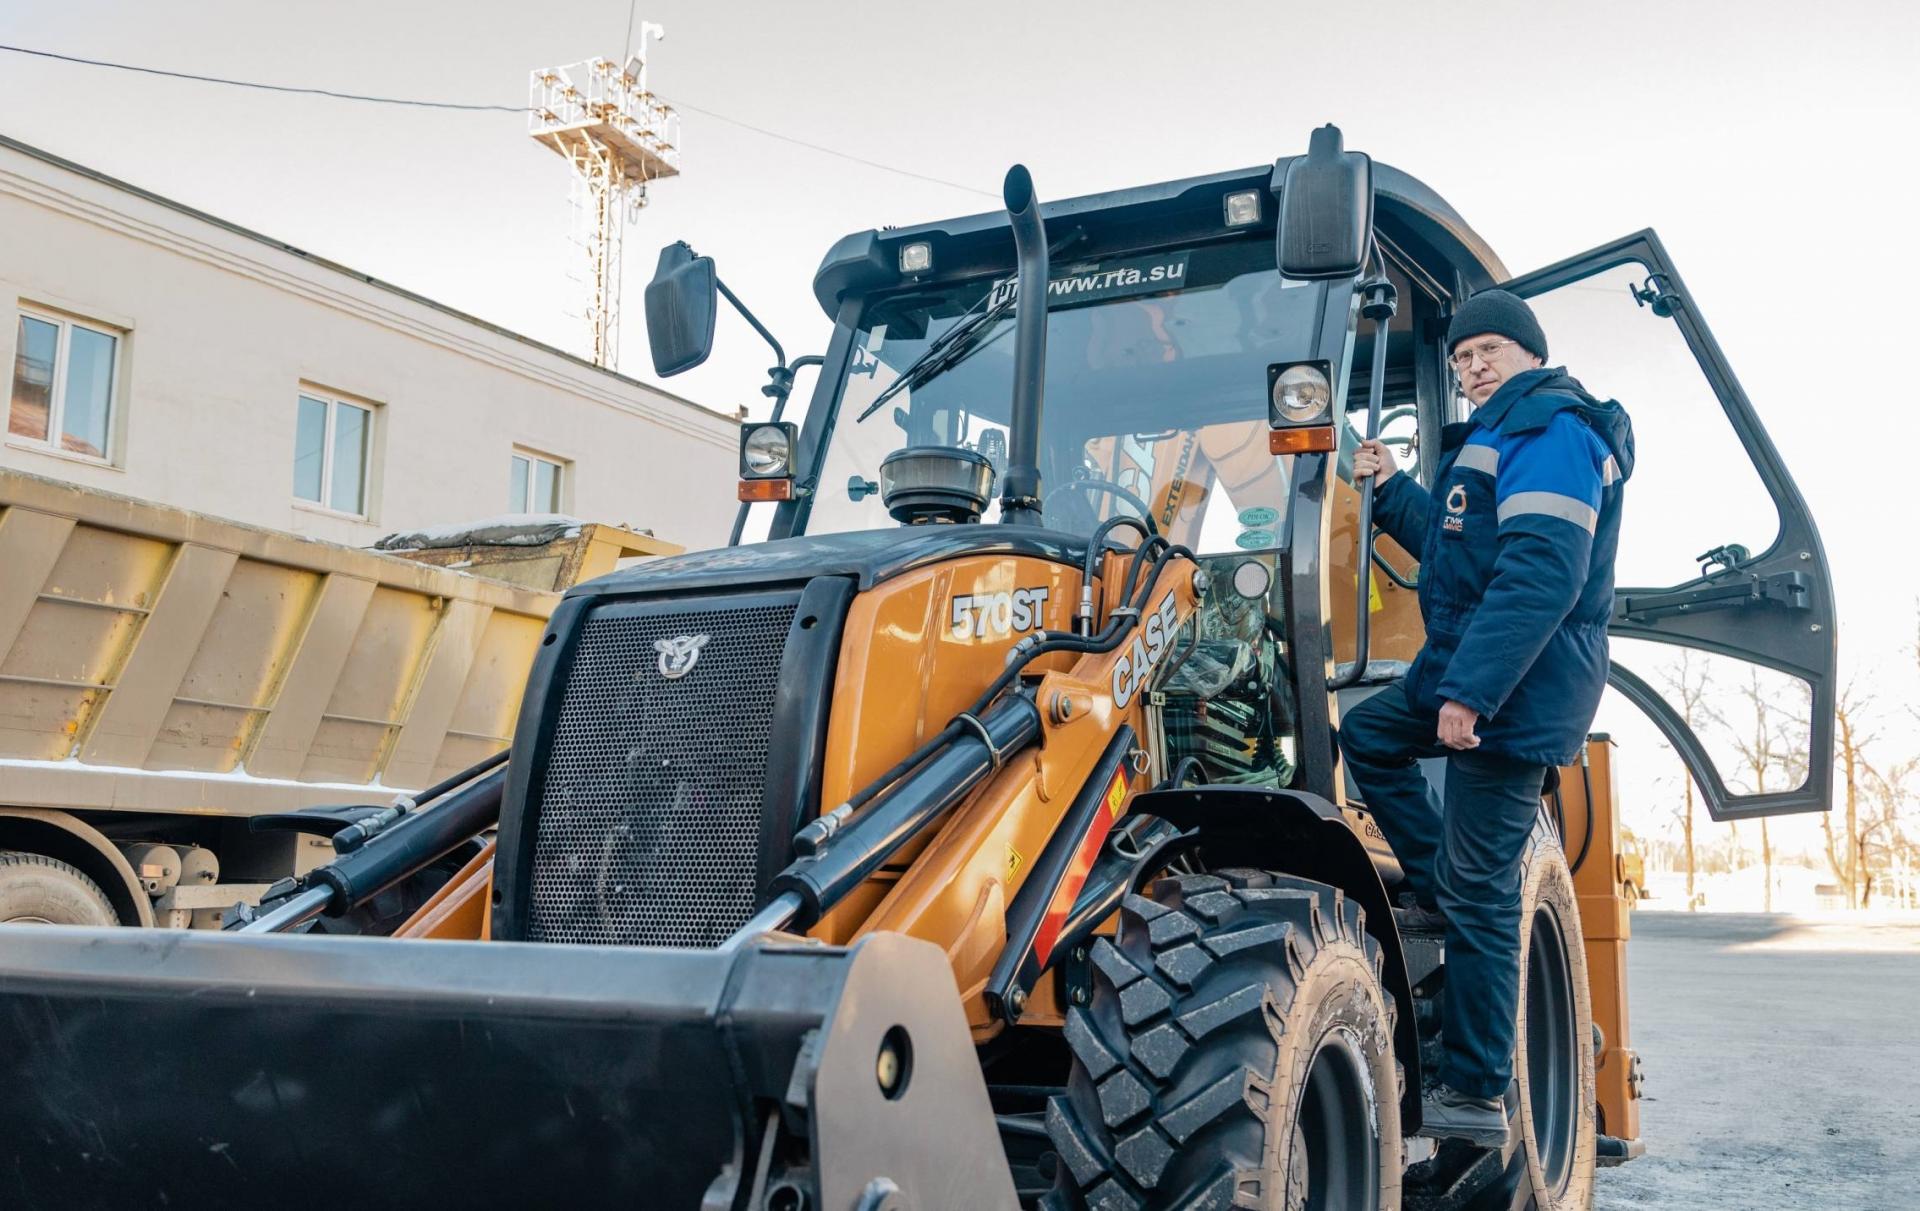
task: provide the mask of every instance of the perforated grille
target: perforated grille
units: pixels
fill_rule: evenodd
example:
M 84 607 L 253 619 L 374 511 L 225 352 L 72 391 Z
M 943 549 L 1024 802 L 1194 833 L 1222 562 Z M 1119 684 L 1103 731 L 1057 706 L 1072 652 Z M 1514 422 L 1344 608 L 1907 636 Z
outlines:
M 776 676 L 797 601 L 769 602 L 763 596 L 750 607 L 593 615 L 584 625 L 563 696 L 538 803 L 527 937 L 546 941 L 713 947 L 747 921 L 752 911 Z M 662 675 L 656 641 L 707 635 L 691 668 L 675 680 Z

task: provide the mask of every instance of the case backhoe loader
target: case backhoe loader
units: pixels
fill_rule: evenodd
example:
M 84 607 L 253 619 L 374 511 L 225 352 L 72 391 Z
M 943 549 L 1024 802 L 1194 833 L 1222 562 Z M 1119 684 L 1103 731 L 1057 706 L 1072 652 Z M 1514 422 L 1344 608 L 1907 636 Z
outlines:
M 835 327 L 826 353 L 775 369 L 780 409 L 802 363 L 820 366 L 806 416 L 743 426 L 739 494 L 768 539 L 656 561 L 573 588 L 546 628 L 509 752 L 336 833 L 337 860 L 279 888 L 222 935 L 36 927 L 0 939 L 0 1190 L 13 1206 L 504 1205 L 842 1211 L 914 1208 L 1586 1208 L 1596 1167 L 1638 1154 L 1639 1061 L 1630 1047 L 1610 742 L 1551 779 L 1526 864 L 1513 1144 L 1497 1153 L 1419 1137 L 1447 968 L 1441 940 L 1398 928 L 1399 864 L 1343 775 L 1335 741 L 1342 707 L 1392 686 L 1420 645 L 1416 566 L 1370 524 L 1371 480 L 1357 493 L 1342 469 L 1362 435 L 1384 434 L 1419 476 L 1444 424 L 1465 418 L 1440 342 L 1451 307 L 1493 282 L 1534 299 L 1565 361 L 1634 411 L 1651 465 L 1668 411 L 1688 402 L 1778 514 L 1751 544 L 1618 595 L 1614 633 L 1743 659 L 1804 686 L 1812 731 L 1802 787 L 1747 795 L 1716 772 L 1711 749 L 1639 674 L 1617 666 L 1613 684 L 1672 738 L 1716 817 L 1824 808 L 1830 770 L 1835 606 L 1808 510 L 1651 231 L 1516 279 L 1444 200 L 1412 178 L 1345 149 L 1331 126 L 1275 165 L 1041 205 L 1024 168 L 1007 175 L 1004 212 L 847 236 L 824 259 L 813 290 Z M 646 307 L 657 367 L 675 373 L 709 355 L 721 286 L 711 261 L 678 244 L 665 250 Z M 494 828 L 480 853 L 391 938 L 305 935 Z M 1607 380 L 1606 351 L 1621 340 L 1637 373 L 1672 376 L 1669 389 Z M 1639 533 L 1685 527 L 1629 494 L 1627 548 Z

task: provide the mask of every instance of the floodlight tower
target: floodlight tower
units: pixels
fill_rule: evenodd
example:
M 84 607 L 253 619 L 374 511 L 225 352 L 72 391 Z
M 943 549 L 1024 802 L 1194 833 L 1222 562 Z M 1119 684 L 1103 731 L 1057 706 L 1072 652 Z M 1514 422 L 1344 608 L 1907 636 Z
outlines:
M 530 75 L 529 135 L 562 155 L 572 167 L 570 197 L 573 207 L 574 240 L 586 251 L 588 295 L 587 316 L 592 361 L 611 369 L 617 362 L 621 281 L 621 253 L 624 228 L 647 203 L 649 182 L 679 175 L 680 118 L 676 111 L 653 95 L 646 86 L 647 38 L 663 39 L 663 26 L 643 21 L 639 44 L 623 64 L 597 58 L 561 67 L 535 70 Z

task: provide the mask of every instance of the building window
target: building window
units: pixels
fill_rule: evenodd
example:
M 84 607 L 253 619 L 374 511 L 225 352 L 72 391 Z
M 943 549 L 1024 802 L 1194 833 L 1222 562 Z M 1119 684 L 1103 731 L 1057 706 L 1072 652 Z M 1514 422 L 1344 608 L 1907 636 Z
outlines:
M 515 513 L 543 513 L 556 514 L 561 512 L 561 487 L 563 464 L 528 453 L 515 452 L 511 460 L 509 510 Z
M 21 311 L 8 422 L 8 435 L 100 460 L 108 459 L 120 336 L 103 327 L 50 314 Z
M 299 396 L 294 467 L 294 491 L 295 497 L 341 513 L 363 516 L 367 513 L 367 474 L 372 433 L 373 409 L 341 400 L 323 398 L 303 393 Z

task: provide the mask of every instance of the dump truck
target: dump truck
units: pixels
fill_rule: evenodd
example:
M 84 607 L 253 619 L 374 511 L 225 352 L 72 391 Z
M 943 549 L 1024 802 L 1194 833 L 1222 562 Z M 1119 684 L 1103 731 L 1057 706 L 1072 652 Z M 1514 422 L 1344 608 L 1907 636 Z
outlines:
M 538 639 L 563 590 L 635 556 L 673 554 L 681 548 L 627 528 L 525 516 L 388 536 L 385 554 L 328 543 L 0 468 L 0 922 L 218 928 L 223 912 L 335 856 L 325 837 L 289 827 L 318 807 L 341 826 L 460 770 L 506 745 Z
M 1801 787 L 1746 794 L 1643 675 L 1616 666 L 1612 683 L 1668 735 L 1718 819 L 1825 807 L 1834 667 L 1833 595 L 1812 518 L 1663 247 L 1650 230 L 1518 277 L 1433 190 L 1346 147 L 1330 126 L 1275 164 L 1041 205 L 1025 168 L 1009 171 L 1002 212 L 849 235 L 826 254 L 813 290 L 834 327 L 805 416 L 743 425 L 738 498 L 766 516 L 766 540 L 664 559 L 574 587 L 544 627 L 507 752 L 330 838 L 340 857 L 279 889 L 223 935 L 23 928 L 0 949 L 2 1182 L 20 1201 L 636 1207 L 824 1211 L 918 1208 L 1586 1208 L 1597 1167 L 1638 1154 L 1640 1067 L 1631 1045 L 1613 750 L 1602 738 L 1549 782 L 1523 869 L 1512 1143 L 1496 1151 L 1421 1136 L 1421 1091 L 1433 1078 L 1447 965 L 1444 941 L 1399 924 L 1400 863 L 1345 776 L 1335 739 L 1342 710 L 1393 685 L 1421 643 L 1417 566 L 1371 526 L 1372 486 L 1342 473 L 1360 439 L 1385 432 L 1429 484 L 1441 428 L 1466 416 L 1441 344 L 1451 308 L 1497 282 L 1549 309 L 1555 346 L 1593 353 L 1571 317 L 1586 312 L 1679 350 L 1656 365 L 1732 436 L 1710 453 L 1755 468 L 1778 514 L 1777 540 L 1618 594 L 1614 634 L 1743 657 L 1807 685 L 1814 738 Z M 656 368 L 671 374 L 709 356 L 722 286 L 711 258 L 666 248 L 646 301 Z M 310 934 L 496 827 L 496 835 L 389 936 Z

